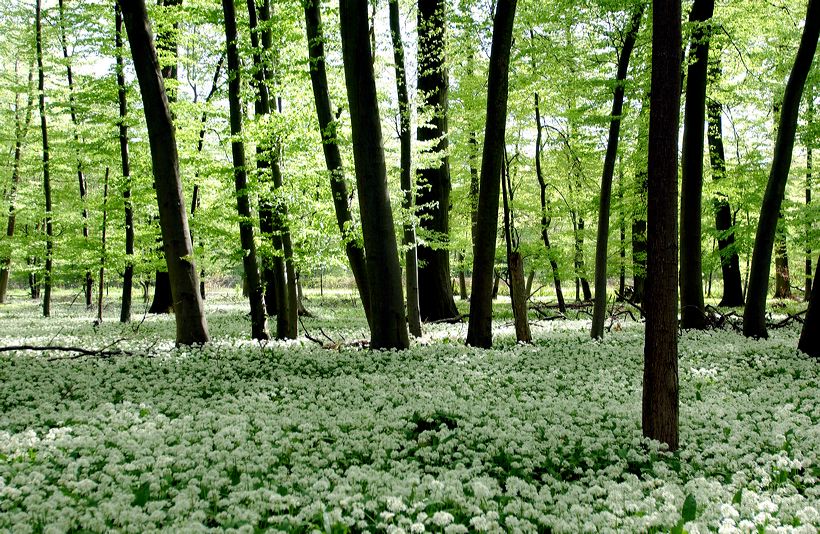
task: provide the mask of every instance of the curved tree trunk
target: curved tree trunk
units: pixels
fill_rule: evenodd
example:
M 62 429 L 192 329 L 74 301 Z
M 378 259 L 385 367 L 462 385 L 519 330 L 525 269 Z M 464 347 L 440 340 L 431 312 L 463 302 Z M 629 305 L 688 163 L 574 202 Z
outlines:
M 681 69 L 681 0 L 653 0 L 653 15 L 652 61 L 648 158 L 648 231 L 647 240 L 648 272 L 644 307 L 646 315 L 642 410 L 642 427 L 644 436 L 667 444 L 671 452 L 678 449 L 678 331 L 677 310 L 678 294 L 677 197 L 678 133 L 680 106 Z
M 135 68 L 141 91 L 151 151 L 153 173 L 156 187 L 164 251 L 167 265 L 176 319 L 176 343 L 182 345 L 208 342 L 209 338 L 203 303 L 199 290 L 198 272 L 193 261 L 193 252 L 179 173 L 178 158 L 174 128 L 144 1 L 120 1 Z
M 761 209 L 755 241 L 743 320 L 743 334 L 748 337 L 768 337 L 765 319 L 766 298 L 768 291 L 770 269 L 778 216 L 780 212 L 792 158 L 799 105 L 804 87 L 814 56 L 820 32 L 820 0 L 809 0 L 803 33 L 794 64 L 789 77 L 784 94 L 771 169 Z
M 506 127 L 510 52 L 514 19 L 517 0 L 498 0 L 493 25 L 493 33 L 488 77 L 487 106 L 484 145 L 481 170 L 476 238 L 474 249 L 473 280 L 467 340 L 467 344 L 488 349 L 492 346 L 492 291 L 498 219 L 498 209 Z
M 345 77 L 351 117 L 352 138 L 359 202 L 362 215 L 362 225 L 370 293 L 372 321 L 370 346 L 374 349 L 407 348 L 409 344 L 397 246 L 389 197 L 375 80 L 368 34 L 367 0 L 340 0 L 340 19 Z
M 607 277 L 609 222 L 611 207 L 611 192 L 617 154 L 626 78 L 629 62 L 644 11 L 644 4 L 640 3 L 632 15 L 618 60 L 615 89 L 613 99 L 608 140 L 602 175 L 596 248 L 595 269 L 595 297 L 591 330 L 591 338 L 596 339 L 603 338 L 607 299 Z
M 38 68 L 38 78 L 39 110 L 41 122 L 43 183 L 45 207 L 45 215 L 44 222 L 46 234 L 46 247 L 45 270 L 43 274 L 43 317 L 49 317 L 51 312 L 52 273 L 53 265 L 53 240 L 52 207 L 50 172 L 50 157 L 46 115 L 45 110 L 44 75 L 42 37 L 42 27 L 41 0 L 36 0 L 35 10 L 36 28 L 36 52 Z

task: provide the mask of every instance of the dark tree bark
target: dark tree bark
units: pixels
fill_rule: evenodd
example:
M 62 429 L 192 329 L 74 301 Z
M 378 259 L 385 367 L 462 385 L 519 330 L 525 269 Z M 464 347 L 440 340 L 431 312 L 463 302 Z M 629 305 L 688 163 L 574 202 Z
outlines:
M 45 213 L 44 223 L 46 234 L 46 246 L 45 269 L 43 276 L 43 317 L 49 317 L 51 312 L 52 273 L 53 265 L 53 239 L 52 206 L 50 172 L 50 157 L 47 124 L 45 109 L 44 76 L 42 37 L 41 0 L 37 0 L 35 5 L 36 39 L 36 52 L 38 68 L 38 83 L 39 105 L 42 140 L 42 160 Z
M 478 218 L 479 175 L 477 164 L 479 154 L 479 150 L 476 132 L 470 132 L 469 140 L 470 148 L 469 164 L 470 174 L 470 182 L 468 195 L 470 203 L 471 239 L 471 244 L 475 247 Z
M 811 220 L 809 221 L 806 228 L 805 271 L 805 300 L 809 302 L 812 289 L 812 251 L 810 237 L 812 226 Z M 811 205 L 812 199 L 813 148 L 814 144 L 814 139 L 813 134 L 809 134 L 810 137 L 806 140 L 806 161 L 807 165 L 805 191 L 805 201 L 807 207 Z M 807 128 L 810 129 L 814 127 L 814 97 L 813 87 L 808 91 L 807 114 Z
M 808 307 L 798 344 L 798 349 L 811 356 L 816 358 L 820 358 L 820 335 L 817 334 L 820 329 L 820 284 L 815 283 L 812 288 Z M 817 269 L 814 276 L 816 281 L 820 275 L 820 259 L 818 259 L 817 265 Z
M 357 182 L 357 191 L 362 217 L 362 225 L 370 293 L 372 325 L 370 346 L 374 349 L 403 349 L 409 347 L 409 341 L 404 306 L 397 244 L 394 231 L 393 219 L 387 187 L 386 170 L 379 112 L 371 52 L 368 37 L 367 0 L 340 0 L 340 20 L 345 77 L 351 116 L 352 140 Z
M 646 258 L 647 248 L 646 237 L 647 233 L 646 212 L 648 187 L 647 164 L 645 156 L 648 150 L 648 122 L 645 118 L 649 110 L 649 95 L 647 94 L 643 100 L 640 112 L 636 153 L 637 162 L 635 168 L 635 189 L 634 194 L 637 200 L 637 206 L 634 212 L 631 227 L 632 257 L 633 285 L 633 293 L 632 298 L 633 302 L 640 303 L 644 301 L 647 263 Z
M 624 202 L 624 175 L 622 158 L 619 157 L 619 173 L 617 197 L 619 209 L 619 219 L 618 223 L 619 229 L 619 256 L 620 260 L 619 271 L 619 288 L 617 300 L 622 302 L 625 297 L 626 283 L 626 216 Z
M 786 232 L 786 223 L 784 215 L 781 210 L 777 223 L 778 227 L 776 231 L 775 254 L 775 287 L 774 298 L 781 299 L 790 299 L 792 296 L 791 290 L 789 268 Z
M 241 87 L 239 54 L 237 48 L 237 32 L 234 0 L 222 0 L 225 27 L 229 85 L 228 89 L 232 154 L 234 166 L 234 178 L 237 201 L 237 211 L 240 218 L 240 238 L 243 251 L 243 264 L 244 274 L 247 281 L 251 321 L 251 337 L 256 340 L 269 339 L 263 295 L 263 290 L 257 265 L 256 250 L 248 190 L 244 143 L 242 139 L 242 104 L 240 96 Z
M 411 170 L 412 140 L 410 117 L 411 112 L 406 77 L 404 54 L 404 47 L 401 35 L 398 0 L 389 0 L 389 15 L 395 66 L 395 70 L 400 119 L 401 187 L 403 194 L 402 207 L 409 212 L 415 205 Z M 408 322 L 410 333 L 418 338 L 422 333 L 419 288 L 418 251 L 414 225 L 411 219 L 403 225 L 403 244 L 406 248 L 405 257 L 405 279 Z
M 71 65 L 71 57 L 68 51 L 65 23 L 64 0 L 58 0 L 60 39 L 66 70 L 69 93 L 69 110 L 74 131 L 73 136 L 76 154 L 76 170 L 78 181 L 80 199 L 83 205 L 82 212 L 83 226 L 82 233 L 87 245 L 89 236 L 88 219 L 88 211 L 86 206 L 87 186 L 80 154 L 79 121 L 77 114 L 74 93 L 73 73 Z M 87 269 L 85 274 L 84 289 L 87 309 L 92 309 L 93 282 L 91 269 Z
M 686 79 L 686 94 L 681 169 L 682 178 L 681 188 L 680 262 L 682 267 L 680 275 L 681 325 L 683 329 L 705 329 L 706 319 L 703 294 L 701 232 L 704 134 L 705 105 L 710 32 L 708 25 L 714 10 L 714 0 L 695 0 L 689 19 L 693 26 L 690 42 L 689 64 Z
M 648 231 L 647 240 L 648 270 L 644 308 L 646 315 L 642 418 L 643 436 L 666 443 L 672 452 L 678 449 L 678 338 L 677 305 L 678 299 L 677 192 L 678 135 L 681 83 L 681 0 L 653 0 L 653 15 L 652 64 L 648 161 Z
M 106 256 L 107 213 L 108 185 L 110 168 L 106 166 L 104 181 L 103 204 L 103 216 L 101 238 L 101 253 L 98 280 L 97 317 L 97 323 L 100 324 L 103 320 L 103 292 L 104 288 Z
M 506 247 L 510 294 L 517 342 L 532 343 L 532 338 L 528 320 L 527 302 L 529 295 L 525 287 L 523 259 L 519 249 L 519 239 L 514 225 L 512 205 L 513 193 L 509 169 L 509 160 L 506 160 L 502 172 L 502 189 L 503 211 L 504 217 L 503 222 Z
M 474 249 L 473 280 L 467 340 L 467 344 L 478 347 L 488 348 L 492 347 L 492 291 L 498 219 L 498 208 L 506 126 L 510 53 L 515 12 L 517 0 L 498 0 L 493 25 L 493 33 L 488 78 L 487 109 L 480 181 L 477 228 Z
M 11 183 L 7 198 L 9 203 L 9 212 L 6 231 L 6 235 L 9 248 L 3 249 L 0 258 L 0 305 L 6 301 L 11 259 L 11 241 L 15 234 L 16 218 L 16 209 L 15 202 L 20 179 L 20 167 L 22 156 L 22 149 L 32 117 L 33 97 L 33 69 L 30 65 L 28 77 L 28 86 L 27 100 L 24 120 L 21 114 L 20 93 L 15 93 L 14 116 L 15 145 L 12 166 Z M 15 75 L 17 68 L 17 63 L 15 63 Z
M 735 235 L 730 204 L 724 195 L 717 193 L 713 200 L 715 212 L 716 229 L 718 233 L 718 248 L 720 257 L 723 283 L 723 295 L 718 306 L 733 307 L 742 306 L 744 301 L 738 254 L 735 245 Z M 709 154 L 713 181 L 723 180 L 726 176 L 726 169 L 722 129 L 722 114 L 720 102 L 709 100 L 707 105 L 709 122 L 708 133 Z
M 124 73 L 122 31 L 122 16 L 119 5 L 115 3 L 115 32 L 116 72 L 118 92 L 119 116 L 118 132 L 120 148 L 121 163 L 124 185 L 123 191 L 125 227 L 125 252 L 126 256 L 123 276 L 120 321 L 124 323 L 130 321 L 131 316 L 134 264 L 134 242 L 135 236 L 134 229 L 133 206 L 131 199 L 131 177 L 128 138 L 128 134 L 126 121 L 127 113 L 126 91 Z
M 618 146 L 626 78 L 629 62 L 644 11 L 644 4 L 640 3 L 631 16 L 618 59 L 615 87 L 612 106 L 608 140 L 602 175 L 596 248 L 595 269 L 595 297 L 591 330 L 591 335 L 594 340 L 603 338 L 607 299 L 607 276 L 609 225 L 612 185 Z
M 768 337 L 765 319 L 766 298 L 768 290 L 770 269 L 778 216 L 780 212 L 791 163 L 799 106 L 803 90 L 814 56 L 820 32 L 820 0 L 809 0 L 802 37 L 784 94 L 771 169 L 763 201 L 757 229 L 748 286 L 746 304 L 744 309 L 743 332 L 746 337 Z
M 198 272 L 195 267 L 178 165 L 178 158 L 174 128 L 144 1 L 120 1 L 135 68 L 141 91 L 151 151 L 153 173 L 156 187 L 164 252 L 170 280 L 174 311 L 176 316 L 176 342 L 180 345 L 208 342 L 209 338 L 203 303 L 199 290 Z
M 350 197 L 346 184 L 343 164 L 336 133 L 338 124 L 333 114 L 330 98 L 326 70 L 323 32 L 319 0 L 306 0 L 305 5 L 306 28 L 310 61 L 310 74 L 320 130 L 322 136 L 324 157 L 330 178 L 330 183 L 337 223 L 345 246 L 346 253 L 368 323 L 372 325 L 370 295 L 364 251 L 353 232 L 354 222 L 348 202 Z
M 447 152 L 448 146 L 448 78 L 445 52 L 446 30 L 446 0 L 418 0 L 418 90 L 425 108 L 432 114 L 429 124 L 417 126 L 417 138 L 420 143 L 434 143 L 429 152 L 439 158 L 438 167 L 417 169 L 417 201 L 420 227 L 425 241 L 418 244 L 419 276 L 419 296 L 421 320 L 428 321 L 446 319 L 458 316 L 452 292 L 449 253 L 449 219 L 451 182 Z

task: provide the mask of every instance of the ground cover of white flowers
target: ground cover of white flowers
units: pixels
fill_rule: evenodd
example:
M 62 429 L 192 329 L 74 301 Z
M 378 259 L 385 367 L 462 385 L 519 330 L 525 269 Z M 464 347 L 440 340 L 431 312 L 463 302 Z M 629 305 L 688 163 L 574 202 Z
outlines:
M 474 531 L 573 532 L 819 532 L 820 517 L 820 364 L 796 352 L 797 329 L 776 329 L 768 341 L 748 341 L 730 330 L 684 334 L 680 344 L 681 450 L 673 455 L 641 438 L 640 421 L 643 325 L 617 324 L 602 343 L 589 340 L 587 320 L 555 321 L 535 324 L 533 346 L 514 345 L 511 326 L 499 321 L 495 351 L 464 347 L 465 325 L 434 325 L 406 352 L 371 352 L 347 346 L 331 350 L 307 340 L 261 345 L 248 341 L 249 325 L 242 301 L 207 302 L 213 343 L 202 349 L 172 349 L 173 317 L 137 317 L 129 327 L 117 324 L 114 306 L 101 326 L 92 326 L 93 314 L 59 302 L 53 319 L 39 318 L 37 306 L 20 298 L 0 309 L 0 346 L 44 344 L 98 348 L 113 344 L 137 355 L 106 358 L 72 358 L 71 352 L 7 352 L 0 355 L 0 532 L 262 532 L 463 532 Z M 358 309 L 349 301 L 312 299 L 308 304 L 317 317 L 304 321 L 313 336 L 352 341 L 367 336 Z

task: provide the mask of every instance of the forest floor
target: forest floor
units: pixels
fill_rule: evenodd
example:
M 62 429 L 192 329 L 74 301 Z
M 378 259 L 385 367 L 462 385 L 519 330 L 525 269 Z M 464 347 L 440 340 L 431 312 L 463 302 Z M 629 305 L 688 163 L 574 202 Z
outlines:
M 173 316 L 136 316 L 131 325 L 119 325 L 113 301 L 101 325 L 93 325 L 95 314 L 63 295 L 51 319 L 40 318 L 38 305 L 20 295 L 0 309 L 0 346 L 41 345 L 127 351 L 90 356 L 54 351 L 0 352 L 0 532 L 286 531 L 291 532 L 465 532 L 469 531 L 578 532 L 818 532 L 820 523 L 820 365 L 796 351 L 799 324 L 775 330 L 767 341 L 749 341 L 730 329 L 684 333 L 680 343 L 681 449 L 673 454 L 640 437 L 643 325 L 631 321 L 616 323 L 602 342 L 589 340 L 587 319 L 534 322 L 532 346 L 516 345 L 509 318 L 499 320 L 494 351 L 464 347 L 466 324 L 426 325 L 426 334 L 406 352 L 371 352 L 357 347 L 368 336 L 361 312 L 350 299 L 312 297 L 307 304 L 316 317 L 304 319 L 304 326 L 324 347 L 301 336 L 296 342 L 250 342 L 246 304 L 233 293 L 206 301 L 213 342 L 202 348 L 173 349 Z

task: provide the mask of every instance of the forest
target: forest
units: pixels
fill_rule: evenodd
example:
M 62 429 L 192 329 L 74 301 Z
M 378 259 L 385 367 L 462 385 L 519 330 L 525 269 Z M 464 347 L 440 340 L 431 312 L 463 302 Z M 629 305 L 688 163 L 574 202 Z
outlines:
M 0 531 L 17 532 L 690 532 L 819 532 L 820 512 L 820 283 L 820 207 L 812 197 L 818 146 L 820 0 L 156 0 L 0 0 L 0 304 Z

